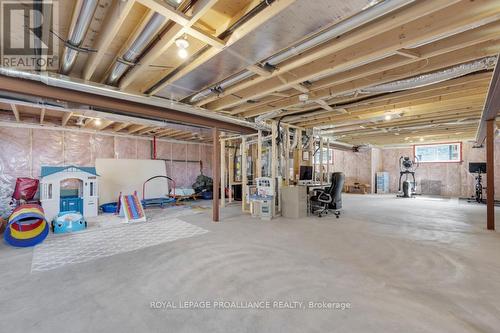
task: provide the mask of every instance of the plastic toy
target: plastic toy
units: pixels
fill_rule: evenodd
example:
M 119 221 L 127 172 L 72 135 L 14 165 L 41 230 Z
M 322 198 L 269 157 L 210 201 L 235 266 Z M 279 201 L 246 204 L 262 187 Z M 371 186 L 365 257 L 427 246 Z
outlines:
M 41 170 L 40 193 L 41 202 L 47 218 L 50 221 L 57 217 L 60 212 L 79 211 L 85 218 L 98 216 L 98 176 L 94 167 L 86 167 L 66 166 L 62 167 L 48 166 L 42 166 Z
M 9 218 L 7 226 L 4 234 L 4 238 L 7 243 L 13 246 L 20 247 L 29 247 L 41 243 L 46 237 L 49 231 L 49 226 L 45 219 L 43 208 L 35 204 L 25 204 L 17 207 L 12 213 Z
M 119 206 L 119 216 L 125 218 L 125 222 L 141 222 L 146 221 L 146 216 L 142 205 L 137 195 L 137 192 L 133 192 L 135 193 L 131 195 L 120 195 Z
M 171 178 L 167 176 L 160 175 L 149 178 L 143 184 L 143 197 L 141 201 L 142 205 L 146 208 L 154 206 L 158 206 L 162 207 L 165 205 L 176 201 L 175 196 L 175 181 Z M 173 197 L 169 197 L 151 198 L 146 199 L 146 184 L 150 181 L 158 178 L 162 178 L 168 180 L 166 181 L 170 180 L 173 184 Z M 169 192 L 168 187 L 168 182 L 167 185 L 167 192 Z
M 57 234 L 60 233 L 66 233 L 79 231 L 83 230 L 87 228 L 87 223 L 81 213 L 75 211 L 71 212 L 63 212 L 59 213 L 57 217 L 52 221 L 52 231 Z

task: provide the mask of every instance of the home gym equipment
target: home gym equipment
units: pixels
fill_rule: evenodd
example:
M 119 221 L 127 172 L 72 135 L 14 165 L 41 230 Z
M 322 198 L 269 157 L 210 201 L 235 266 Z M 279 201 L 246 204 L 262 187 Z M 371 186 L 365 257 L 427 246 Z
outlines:
M 314 190 L 313 195 L 309 198 L 310 209 L 311 213 L 320 217 L 327 214 L 332 210 L 337 219 L 340 217 L 340 210 L 342 207 L 342 202 L 341 193 L 344 185 L 345 179 L 345 175 L 341 172 L 336 172 L 332 174 L 331 181 L 331 185 L 323 190 L 319 189 Z
M 483 191 L 484 189 L 482 183 L 482 174 L 486 174 L 486 163 L 482 162 L 470 162 L 469 165 L 469 173 L 474 174 L 476 174 L 475 179 L 476 180 L 474 193 L 470 199 L 468 199 L 469 202 L 474 201 L 481 203 L 485 202 L 483 196 Z
M 171 178 L 167 176 L 159 175 L 150 178 L 146 180 L 143 184 L 143 197 L 141 201 L 142 205 L 146 208 L 156 206 L 163 207 L 164 205 L 172 203 L 176 201 L 175 186 L 175 181 Z M 146 184 L 155 179 L 166 179 L 167 182 L 166 191 L 171 197 L 165 196 L 166 197 L 148 198 L 146 200 Z M 171 196 L 169 193 L 168 181 L 171 181 L 173 184 L 173 193 Z
M 79 231 L 83 230 L 87 228 L 87 223 L 81 213 L 74 211 L 72 212 L 63 212 L 59 213 L 57 217 L 53 220 L 51 225 L 53 233 L 66 233 Z
M 273 179 L 269 177 L 260 177 L 256 179 L 256 194 L 250 195 L 251 211 L 254 213 L 251 215 L 260 217 L 263 220 L 271 220 L 275 215 L 275 206 L 274 202 L 275 190 Z
M 142 222 L 146 221 L 146 217 L 143 206 L 142 206 L 141 202 L 138 197 L 137 192 L 133 192 L 135 193 L 131 195 L 122 195 L 120 192 L 119 209 L 119 216 L 125 218 L 125 223 L 134 222 Z
M 416 186 L 415 173 L 418 168 L 419 164 L 418 158 L 416 156 L 413 161 L 407 156 L 401 156 L 399 160 L 400 172 L 398 191 L 399 192 L 398 197 L 402 197 L 407 198 L 413 197 L 415 194 Z M 413 182 L 409 182 L 408 178 L 410 174 L 412 176 Z M 404 176 L 406 180 L 402 181 Z
M 4 238 L 7 243 L 13 246 L 20 247 L 29 247 L 41 243 L 46 238 L 49 231 L 49 226 L 45 218 L 44 212 L 42 207 L 36 204 L 24 204 L 15 208 L 9 218 L 4 235 Z

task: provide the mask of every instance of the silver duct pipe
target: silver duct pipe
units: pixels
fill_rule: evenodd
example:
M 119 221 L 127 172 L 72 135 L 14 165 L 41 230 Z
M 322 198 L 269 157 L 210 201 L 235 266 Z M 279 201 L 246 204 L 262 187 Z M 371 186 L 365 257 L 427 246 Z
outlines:
M 111 85 L 115 85 L 127 70 L 129 67 L 133 66 L 142 52 L 167 19 L 159 13 L 154 13 L 141 32 L 133 42 L 129 49 L 125 52 L 121 58 L 117 59 L 110 72 L 106 81 L 107 84 Z
M 277 110 L 267 113 L 263 114 L 255 118 L 255 123 L 259 129 L 268 130 L 270 130 L 270 126 L 266 123 L 266 120 L 273 118 L 279 115 L 284 111 L 281 110 Z
M 414 77 L 362 89 L 360 93 L 389 93 L 397 91 L 400 91 L 422 87 L 429 85 L 435 84 L 463 76 L 478 71 L 492 69 L 495 65 L 497 60 L 497 56 L 493 56 L 467 63 L 462 64 L 443 70 L 421 75 Z
M 97 7 L 98 0 L 84 0 L 77 17 L 77 20 L 73 28 L 70 32 L 64 51 L 60 67 L 60 73 L 65 75 L 70 73 L 76 61 L 78 55 L 80 51 L 79 50 L 83 42 Z
M 243 119 L 230 116 L 215 112 L 207 112 L 207 110 L 171 100 L 155 97 L 151 97 L 124 92 L 117 89 L 99 84 L 91 83 L 76 79 L 61 76 L 53 74 L 47 72 L 43 73 L 38 73 L 26 72 L 10 68 L 0 67 L 0 75 L 19 78 L 43 83 L 49 86 L 57 87 L 113 98 L 164 108 L 168 108 L 174 110 L 203 117 L 235 124 L 251 128 L 257 129 L 257 126 L 252 122 L 247 121 Z
M 276 66 L 280 63 L 289 58 L 298 55 L 303 52 L 366 24 L 409 4 L 415 2 L 415 0 L 386 0 L 372 6 L 353 16 L 333 26 L 329 29 L 301 43 L 271 57 L 263 62 L 272 66 Z M 197 102 L 209 96 L 219 87 L 223 89 L 228 87 L 254 75 L 251 71 L 244 71 L 236 76 L 220 83 L 211 88 L 208 88 L 193 96 L 190 100 L 191 104 Z

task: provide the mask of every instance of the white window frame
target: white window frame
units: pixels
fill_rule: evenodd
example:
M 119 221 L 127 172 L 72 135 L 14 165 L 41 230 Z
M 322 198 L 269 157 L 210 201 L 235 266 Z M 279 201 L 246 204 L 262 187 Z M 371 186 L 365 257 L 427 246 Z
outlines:
M 458 148 L 458 159 L 456 160 L 440 160 L 428 161 L 420 160 L 419 158 L 419 163 L 461 163 L 462 161 L 462 143 L 460 142 L 448 142 L 448 143 L 426 144 L 418 145 L 414 145 L 414 155 L 418 158 L 417 149 L 420 147 L 428 147 L 445 146 L 456 145 Z

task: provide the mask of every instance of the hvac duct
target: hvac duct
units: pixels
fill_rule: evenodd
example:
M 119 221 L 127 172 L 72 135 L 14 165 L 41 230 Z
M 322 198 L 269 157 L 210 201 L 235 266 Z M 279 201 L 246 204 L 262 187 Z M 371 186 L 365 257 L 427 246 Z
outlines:
M 61 62 L 60 73 L 65 75 L 70 73 L 76 61 L 78 55 L 81 50 L 81 46 L 83 42 L 98 4 L 98 0 L 83 0 L 79 13 L 77 13 L 77 20 L 69 34 L 69 37 L 65 44 L 65 47 Z
M 107 84 L 111 85 L 115 85 L 123 75 L 127 71 L 129 67 L 134 66 L 141 53 L 147 46 L 164 23 L 166 19 L 160 14 L 154 13 L 141 32 L 133 42 L 128 50 L 124 53 L 122 57 L 117 59 L 110 72 L 106 81 Z
M 49 86 L 57 87 L 99 95 L 123 100 L 175 110 L 186 113 L 212 119 L 256 129 L 258 127 L 253 123 L 243 119 L 229 116 L 215 112 L 208 112 L 204 109 L 171 100 L 160 98 L 134 94 L 129 93 L 101 85 L 76 79 L 54 75 L 50 73 L 34 73 L 21 71 L 11 68 L 0 67 L 0 75 L 24 79 L 43 83 Z
M 303 52 L 348 32 L 383 16 L 415 1 L 416 0 L 387 0 L 380 3 L 376 4 L 349 18 L 335 25 L 331 28 L 301 43 L 271 57 L 262 62 L 274 67 L 283 61 L 291 57 L 298 55 Z M 215 92 L 219 92 L 228 87 L 254 75 L 255 74 L 249 71 L 244 71 L 236 76 L 220 83 L 211 88 L 208 88 L 194 95 L 189 101 L 193 103 L 200 101 Z
M 494 56 L 459 65 L 440 71 L 421 75 L 407 79 L 392 82 L 362 89 L 360 93 L 387 93 L 417 88 L 438 83 L 460 77 L 478 71 L 492 69 L 495 65 L 497 60 L 497 56 Z

